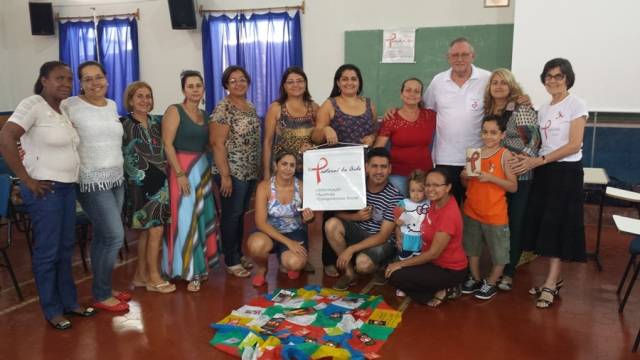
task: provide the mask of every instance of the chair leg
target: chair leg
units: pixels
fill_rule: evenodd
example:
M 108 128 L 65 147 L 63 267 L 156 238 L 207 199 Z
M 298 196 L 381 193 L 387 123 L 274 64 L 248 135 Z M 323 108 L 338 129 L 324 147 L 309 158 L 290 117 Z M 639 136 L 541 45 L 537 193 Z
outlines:
M 80 228 L 80 237 L 78 243 L 80 251 L 81 258 L 83 266 L 85 272 L 88 272 L 88 268 L 86 260 L 86 250 L 88 231 L 88 225 L 81 225 Z
M 24 298 L 21 291 L 13 269 L 8 256 L 5 250 L 1 251 L 8 269 L 13 283 L 19 299 L 20 301 L 24 301 Z
M 623 311 L 629 296 L 637 278 L 640 271 L 640 266 L 635 266 L 635 268 L 633 276 L 627 288 L 627 290 L 623 299 L 619 307 L 619 313 L 622 313 Z
M 635 260 L 636 256 L 637 255 L 631 255 L 630 259 L 627 265 L 622 278 L 617 289 L 616 294 L 619 296 L 627 277 L 630 269 Z
M 635 353 L 637 352 L 638 347 L 640 343 L 640 328 L 636 337 L 634 345 L 632 349 L 632 352 Z

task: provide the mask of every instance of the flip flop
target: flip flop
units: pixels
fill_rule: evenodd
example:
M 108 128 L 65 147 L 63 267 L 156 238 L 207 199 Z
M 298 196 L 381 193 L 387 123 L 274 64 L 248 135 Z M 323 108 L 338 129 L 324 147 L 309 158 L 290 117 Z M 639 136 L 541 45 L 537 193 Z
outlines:
M 187 290 L 191 292 L 197 292 L 200 290 L 201 284 L 199 280 L 193 280 L 188 283 Z
M 176 289 L 175 285 L 167 281 L 164 281 L 164 282 L 157 284 L 146 283 L 146 290 L 152 292 L 167 293 L 171 293 L 175 291 Z
M 51 320 L 47 320 L 47 321 L 51 326 L 57 330 L 66 330 L 70 328 L 71 328 L 71 322 L 68 320 L 60 316 L 60 320 L 56 322 L 54 322 Z
M 81 308 L 71 310 L 64 313 L 66 315 L 71 315 L 83 317 L 90 317 L 96 314 L 97 310 L 96 309 L 92 307 L 88 307 L 84 308 L 80 307 Z

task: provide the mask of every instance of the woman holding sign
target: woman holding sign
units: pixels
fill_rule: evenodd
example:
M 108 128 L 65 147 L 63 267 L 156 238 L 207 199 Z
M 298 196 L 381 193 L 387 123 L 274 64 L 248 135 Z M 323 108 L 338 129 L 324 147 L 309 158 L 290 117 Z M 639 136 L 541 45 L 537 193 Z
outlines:
M 296 279 L 307 262 L 307 245 L 308 241 L 306 224 L 314 219 L 314 212 L 307 208 L 301 211 L 303 190 L 302 182 L 295 177 L 297 165 L 297 156 L 291 152 L 282 152 L 276 155 L 274 176 L 267 180 L 262 181 L 257 187 L 255 205 L 255 222 L 258 230 L 248 238 L 248 247 L 250 254 L 257 266 L 256 273 L 252 281 L 253 286 L 261 286 L 265 284 L 268 256 L 271 251 L 275 251 L 278 255 L 281 264 L 287 272 L 289 279 Z
M 315 128 L 312 134 L 313 142 L 317 144 L 325 143 L 334 144 L 339 142 L 371 146 L 375 143 L 377 122 L 375 107 L 369 98 L 360 96 L 363 88 L 363 80 L 359 68 L 351 64 L 344 64 L 337 69 L 334 78 L 333 88 L 329 98 L 323 103 L 318 111 Z M 325 274 L 331 277 L 338 277 L 339 273 L 335 266 L 336 257 L 323 232 L 323 246 L 322 257 L 325 268 Z M 323 218 L 323 229 L 325 220 L 332 217 L 333 213 L 324 213 Z

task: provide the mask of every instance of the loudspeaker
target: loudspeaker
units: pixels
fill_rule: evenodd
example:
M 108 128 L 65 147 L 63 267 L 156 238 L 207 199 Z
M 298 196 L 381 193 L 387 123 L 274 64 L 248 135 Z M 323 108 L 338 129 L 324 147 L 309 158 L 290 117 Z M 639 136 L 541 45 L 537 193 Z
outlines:
M 178 29 L 182 30 L 189 29 L 196 29 L 196 18 L 195 13 L 194 0 L 168 0 L 171 20 L 173 30 L 174 29 Z
M 35 3 L 29 2 L 29 11 L 30 15 L 31 31 L 32 35 L 54 35 L 54 23 L 52 7 L 52 3 Z

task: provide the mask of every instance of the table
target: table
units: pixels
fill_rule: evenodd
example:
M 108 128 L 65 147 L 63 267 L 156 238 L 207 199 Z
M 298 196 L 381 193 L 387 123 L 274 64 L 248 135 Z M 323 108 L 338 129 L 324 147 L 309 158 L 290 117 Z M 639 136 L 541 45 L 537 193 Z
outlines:
M 609 180 L 609 178 L 604 168 L 584 168 L 584 179 L 583 181 L 585 185 L 590 185 L 594 186 L 596 190 L 600 192 L 600 201 L 599 206 L 598 221 L 596 245 L 595 251 L 587 254 L 589 257 L 593 258 L 599 271 L 603 270 L 600 260 L 599 255 L 601 236 L 602 219 L 605 194 L 605 190 Z M 588 188 L 586 191 L 590 191 Z

